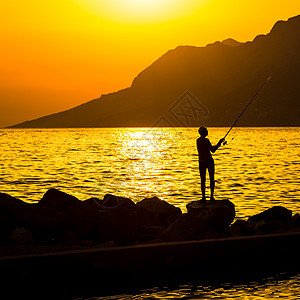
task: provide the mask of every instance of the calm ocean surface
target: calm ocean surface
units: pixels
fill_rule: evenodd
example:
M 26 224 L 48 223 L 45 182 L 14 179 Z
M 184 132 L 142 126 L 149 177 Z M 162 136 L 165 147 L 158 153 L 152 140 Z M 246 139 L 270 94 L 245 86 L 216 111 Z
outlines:
M 300 275 L 290 276 L 286 274 L 280 274 L 275 277 L 266 278 L 255 281 L 241 282 L 231 283 L 233 282 L 215 282 L 209 283 L 200 281 L 182 285 L 170 287 L 157 287 L 150 290 L 139 291 L 138 293 L 114 295 L 116 296 L 96 297 L 89 298 L 87 297 L 73 298 L 73 300 L 98 300 L 102 299 L 111 300 L 155 300 L 174 299 L 197 300 L 204 300 L 221 299 L 226 300 L 230 299 L 241 300 L 266 300 L 275 299 L 296 300 L 300 300 Z
M 134 201 L 139 201 L 146 197 L 157 196 L 179 207 L 185 212 L 187 202 L 201 199 L 196 142 L 198 135 L 197 128 L 129 129 L 117 128 L 101 129 L 0 129 L 0 191 L 29 202 L 37 202 L 49 188 L 54 187 L 71 194 L 83 200 L 93 197 L 103 198 L 106 193 L 129 197 Z M 215 193 L 216 199 L 230 199 L 236 206 L 237 217 L 247 217 L 275 205 L 282 205 L 300 214 L 300 182 L 299 178 L 300 158 L 300 128 L 234 128 L 228 138 L 228 144 L 220 148 L 214 155 L 216 167 L 216 186 Z M 208 137 L 213 145 L 226 134 L 227 128 L 210 128 Z
M 94 129 L 0 129 L 0 191 L 28 202 L 37 202 L 49 188 L 54 187 L 84 200 L 93 197 L 103 198 L 106 193 L 129 197 L 134 201 L 139 201 L 146 197 L 157 196 L 180 208 L 185 212 L 187 203 L 201 198 L 196 141 L 198 135 L 197 128 L 151 128 L 145 129 L 103 128 Z M 228 138 L 228 144 L 220 148 L 214 155 L 216 167 L 216 184 L 215 195 L 216 199 L 229 199 L 235 203 L 237 218 L 244 218 L 262 211 L 275 205 L 282 205 L 296 213 L 300 211 L 300 182 L 299 178 L 300 158 L 300 128 L 234 128 Z M 284 280 L 270 280 L 239 285 L 225 284 L 218 286 L 209 286 L 201 284 L 194 286 L 186 285 L 175 289 L 153 290 L 134 295 L 123 295 L 111 297 L 106 299 L 276 299 L 300 299 L 300 275 Z M 209 128 L 209 138 L 213 145 L 226 134 L 227 128 Z

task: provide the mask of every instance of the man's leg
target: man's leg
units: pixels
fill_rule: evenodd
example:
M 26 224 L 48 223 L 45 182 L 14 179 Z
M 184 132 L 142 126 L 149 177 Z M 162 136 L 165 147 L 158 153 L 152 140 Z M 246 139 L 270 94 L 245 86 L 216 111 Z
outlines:
M 202 200 L 205 201 L 205 189 L 206 173 L 206 167 L 199 167 L 200 176 L 201 180 L 201 188 L 202 196 Z
M 210 200 L 214 200 L 214 195 L 215 181 L 214 177 L 215 169 L 214 164 L 213 164 L 209 166 L 208 169 L 210 180 L 210 187 L 211 195 Z

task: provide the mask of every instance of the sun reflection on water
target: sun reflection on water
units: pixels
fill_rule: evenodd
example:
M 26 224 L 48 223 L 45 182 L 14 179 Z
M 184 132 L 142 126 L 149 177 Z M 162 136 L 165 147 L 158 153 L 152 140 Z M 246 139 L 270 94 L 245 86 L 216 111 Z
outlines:
M 198 136 L 197 128 L 105 128 L 101 129 L 54 129 L 0 130 L 1 151 L 0 168 L 0 191 L 30 202 L 37 202 L 50 187 L 58 188 L 83 200 L 95 196 L 101 198 L 107 193 L 129 197 L 135 201 L 148 197 L 157 196 L 179 207 L 185 212 L 187 202 L 200 199 L 201 195 L 197 151 L 195 141 Z M 282 205 L 296 212 L 300 209 L 299 168 L 300 162 L 299 153 L 300 137 L 298 128 L 235 128 L 230 135 L 235 138 L 229 141 L 228 145 L 219 149 L 214 155 L 216 167 L 216 188 L 215 195 L 217 199 L 230 199 L 236 204 L 237 217 L 246 217 L 275 205 Z M 225 134 L 227 128 L 209 128 L 209 137 L 213 145 Z

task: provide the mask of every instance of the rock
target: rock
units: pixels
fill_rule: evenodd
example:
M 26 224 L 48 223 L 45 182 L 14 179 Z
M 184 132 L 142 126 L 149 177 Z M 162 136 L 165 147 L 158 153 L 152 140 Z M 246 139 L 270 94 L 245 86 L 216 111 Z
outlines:
M 31 205 L 29 204 L 24 202 L 7 194 L 1 193 L 0 194 L 0 215 L 1 231 L 5 231 L 7 232 L 12 230 L 17 227 L 24 227 L 24 224 L 20 221 L 18 219 L 17 213 L 21 210 L 26 209 Z
M 91 198 L 82 202 L 82 204 L 86 207 L 91 210 L 97 210 L 102 209 L 103 200 L 101 200 L 98 198 L 92 197 L 94 198 Z
M 235 215 L 235 207 L 233 203 L 228 200 L 221 200 L 219 201 L 212 201 L 204 203 L 197 202 L 192 202 L 187 205 L 188 214 L 197 218 L 200 228 L 196 230 L 199 231 L 204 225 L 207 231 L 213 231 L 217 233 L 221 233 L 226 231 L 231 223 L 233 222 Z
M 66 214 L 67 215 L 72 214 L 73 210 L 79 209 L 83 207 L 83 206 L 82 202 L 75 197 L 67 194 L 56 189 L 52 188 L 47 191 L 39 202 L 38 205 L 41 207 L 53 209 L 61 212 Z
M 292 218 L 292 225 L 295 227 L 300 227 L 300 217 L 299 213 L 296 213 Z
M 13 240 L 9 234 L 4 233 L 0 232 L 0 246 L 6 245 L 10 245 L 14 243 Z
M 0 234 L 1 232 L 4 236 L 8 234 L 12 231 L 15 226 L 14 225 L 15 221 L 14 223 L 9 217 L 5 215 L 0 212 Z
M 281 221 L 285 223 L 291 223 L 292 221 L 292 211 L 285 208 L 281 206 L 275 206 L 271 208 L 264 211 L 263 212 L 250 217 L 249 218 L 248 220 L 254 222 L 259 222 L 263 221 L 266 223 L 272 220 L 277 220 Z
M 104 242 L 112 240 L 116 240 L 118 230 L 119 226 L 118 213 L 115 211 L 99 211 L 98 214 L 97 223 L 92 232 L 92 235 L 93 239 L 99 242 Z
M 120 245 L 127 245 L 134 244 L 134 243 L 138 238 L 138 217 L 136 211 L 125 206 L 122 206 L 117 209 L 118 210 L 119 218 L 119 225 L 118 229 L 117 240 Z
M 136 205 L 142 207 L 146 208 L 152 214 L 154 218 L 154 224 L 152 225 L 159 225 L 166 226 L 168 218 L 173 215 L 177 215 L 177 214 L 181 215 L 182 213 L 180 209 L 156 197 L 152 197 L 154 198 L 147 198 L 137 203 Z
M 121 198 L 121 204 L 115 209 L 118 214 L 119 225 L 118 228 L 117 240 L 120 245 L 125 245 L 134 244 L 134 243 L 138 238 L 139 225 L 138 222 L 138 215 L 136 209 L 136 204 L 132 201 L 129 199 L 125 198 Z
M 159 236 L 166 241 L 182 241 L 195 239 L 212 238 L 223 236 L 228 229 L 229 226 L 234 219 L 235 215 L 235 209 L 233 204 L 229 200 L 217 201 L 204 203 L 194 202 L 187 204 L 188 213 L 174 219 L 175 221 Z
M 256 232 L 258 232 L 260 227 L 266 224 L 266 222 L 265 221 L 261 221 L 256 223 L 255 222 L 251 222 L 254 223 L 254 228 Z
M 185 241 L 194 239 L 195 235 L 196 235 L 197 231 L 195 228 L 193 221 L 194 221 L 194 217 L 187 215 L 189 214 L 184 214 L 172 224 L 165 230 L 162 233 L 160 237 L 163 240 L 167 242 Z
M 110 248 L 116 246 L 115 242 L 113 241 L 107 241 L 99 245 L 99 247 L 106 248 Z
M 66 230 L 61 236 L 61 243 L 66 246 L 75 246 L 79 245 L 79 242 L 77 237 L 75 233 L 71 230 Z
M 152 226 L 145 228 L 145 229 L 143 233 L 155 236 L 159 236 L 166 228 L 163 226 Z
M 80 242 L 80 246 L 87 247 L 92 247 L 94 244 L 94 242 L 90 240 L 81 240 Z
M 75 197 L 62 192 L 55 189 L 50 189 L 44 194 L 43 198 L 39 201 L 38 206 L 44 208 L 56 210 L 66 215 L 70 228 L 77 236 L 80 239 L 88 238 L 93 228 L 96 224 L 97 220 L 97 216 L 94 211 L 88 208 L 79 200 Z
M 15 210 L 26 207 L 31 204 L 29 204 L 24 202 L 7 194 L 3 193 L 0 193 L 0 213 L 8 216 L 12 214 Z
M 182 214 L 175 214 L 170 216 L 169 216 L 167 220 L 166 225 L 167 227 L 174 223 L 176 221 L 181 218 Z
M 19 209 L 15 212 L 15 216 L 18 222 L 29 228 L 34 236 L 36 242 L 55 244 L 60 240 L 61 235 L 66 229 L 68 225 L 68 220 L 65 214 L 62 213 L 53 209 L 41 207 L 35 204 L 29 204 L 31 205 L 23 209 Z
M 139 234 L 139 241 L 141 241 L 145 242 L 159 238 L 159 237 L 161 234 L 166 228 L 163 226 L 148 226 L 150 227 L 145 227 Z
M 64 226 L 67 220 L 65 214 L 53 209 L 40 207 L 35 204 L 31 204 L 30 206 L 24 209 L 18 210 L 15 215 L 17 219 L 23 222 L 29 227 L 44 229 L 50 230 L 58 228 Z
M 19 244 L 17 245 L 24 244 L 31 244 L 34 242 L 34 238 L 32 234 L 28 228 L 21 227 L 23 228 L 16 228 L 12 231 L 11 236 L 11 237 L 15 244 Z
M 279 233 L 283 233 L 288 231 L 289 227 L 286 223 L 276 219 L 273 219 L 267 222 L 262 221 L 256 224 L 262 223 L 260 224 L 262 225 L 258 226 L 256 233 L 259 234 L 266 234 Z
M 138 237 L 139 227 L 138 216 L 136 206 L 133 201 L 127 198 L 120 197 L 112 195 L 105 195 L 103 202 L 102 210 L 98 212 L 97 226 L 93 232 L 93 236 L 100 242 L 104 242 L 109 240 L 113 240 L 120 245 L 127 245 L 132 244 L 136 241 Z
M 154 239 L 146 242 L 146 244 L 154 244 L 163 243 L 164 241 L 164 240 L 157 238 L 158 239 Z
M 104 197 L 102 204 L 102 209 L 114 209 L 120 206 L 130 208 L 135 208 L 135 204 L 131 199 L 123 197 L 113 195 L 109 194 L 106 194 Z
M 55 236 L 64 228 L 66 221 L 66 216 L 63 214 L 55 210 L 41 207 L 35 204 L 29 204 L 5 194 L 1 194 L 0 204 L 2 213 L 0 213 L 0 227 L 2 232 L 11 232 L 15 228 L 21 228 L 23 227 L 28 228 L 33 235 L 36 242 L 52 241 Z
M 65 216 L 61 213 L 56 210 L 49 208 L 45 207 L 41 207 L 35 204 L 29 204 L 5 194 L 0 194 L 0 223 L 3 223 L 6 218 L 5 223 L 11 222 L 13 221 L 17 223 L 22 225 L 26 225 L 26 227 L 32 227 L 45 228 L 49 229 L 59 225 L 60 224 L 65 221 Z
M 200 240 L 215 239 L 226 238 L 228 235 L 224 233 L 208 232 L 203 232 L 203 233 L 195 235 L 195 240 Z
M 139 205 L 135 205 L 135 210 L 137 214 L 138 218 L 138 222 L 141 228 L 145 228 L 153 226 L 155 226 L 155 221 L 154 216 L 149 210 L 144 207 Z
M 236 220 L 230 227 L 229 232 L 227 232 L 231 235 L 238 235 L 247 236 L 255 234 L 256 231 L 255 226 L 256 223 L 248 221 L 242 220 Z

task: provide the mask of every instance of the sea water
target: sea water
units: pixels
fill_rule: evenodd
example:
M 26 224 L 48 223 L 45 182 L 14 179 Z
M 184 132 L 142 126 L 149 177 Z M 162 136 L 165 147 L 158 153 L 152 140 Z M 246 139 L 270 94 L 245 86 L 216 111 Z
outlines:
M 299 286 L 300 282 L 300 275 L 277 274 L 275 277 L 268 277 L 257 280 L 240 281 L 232 282 L 214 282 L 196 281 L 186 284 L 156 287 L 149 289 L 137 291 L 130 293 L 101 297 L 73 297 L 72 300 L 98 300 L 102 299 L 111 300 L 163 300 L 168 299 L 205 300 L 219 299 L 228 300 L 234 299 L 237 300 L 269 300 L 273 299 L 294 300 L 300 300 L 300 290 Z
M 56 188 L 84 200 L 93 197 L 103 198 L 105 194 L 109 193 L 130 198 L 136 202 L 148 197 L 156 196 L 180 208 L 185 212 L 187 203 L 201 198 L 196 141 L 198 137 L 197 128 L 103 128 L 93 129 L 0 129 L 0 191 L 31 203 L 38 202 L 49 188 Z M 300 191 L 299 178 L 300 156 L 300 128 L 234 128 L 228 137 L 228 144 L 222 147 L 213 155 L 216 167 L 216 180 L 215 199 L 230 199 L 235 205 L 237 218 L 246 218 L 276 205 L 281 205 L 292 210 L 294 214 L 300 211 Z M 300 275 L 285 274 L 281 278 L 277 273 L 276 277 L 268 278 L 258 281 L 248 281 L 240 283 L 226 282 L 217 283 L 193 282 L 170 287 L 153 287 L 148 290 L 105 297 L 94 297 L 89 299 L 274 299 L 286 299 L 295 300 L 300 298 Z M 228 128 L 209 128 L 209 138 L 212 144 L 216 144 L 225 134 Z M 209 196 L 209 180 L 206 187 Z
M 196 143 L 198 136 L 197 128 L 99 128 L 95 129 L 0 129 L 0 191 L 28 202 L 38 202 L 49 188 L 56 188 L 84 200 L 93 197 L 103 198 L 107 193 L 131 198 L 135 203 L 147 197 L 156 196 L 186 211 L 187 202 L 201 199 L 201 194 Z M 227 144 L 214 153 L 216 186 L 215 191 L 215 199 L 229 199 L 236 205 L 236 218 L 244 218 L 262 211 L 275 205 L 282 205 L 296 213 L 300 211 L 300 187 L 299 183 L 300 153 L 300 128 L 234 128 L 228 136 Z M 212 144 L 216 144 L 225 134 L 228 128 L 209 128 L 209 138 Z M 207 196 L 209 196 L 209 181 L 207 177 Z

